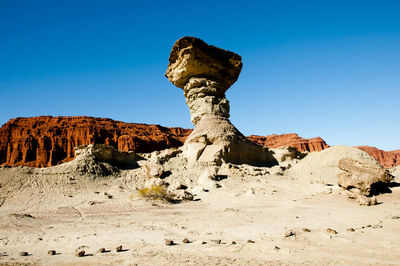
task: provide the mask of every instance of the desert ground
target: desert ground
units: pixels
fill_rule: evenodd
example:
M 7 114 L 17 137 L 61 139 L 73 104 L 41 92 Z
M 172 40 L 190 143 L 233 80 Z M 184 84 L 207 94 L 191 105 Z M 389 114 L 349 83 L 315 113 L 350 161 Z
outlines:
M 43 168 L 15 167 L 0 167 L 0 265 L 220 265 L 327 265 L 331 264 L 358 265 L 387 265 L 400 263 L 400 177 L 398 169 L 391 169 L 392 174 L 396 176 L 386 192 L 376 196 L 377 204 L 368 206 L 358 204 L 353 193 L 327 181 L 328 171 L 333 176 L 338 170 L 334 163 L 328 168 L 318 154 L 328 154 L 331 148 L 321 152 L 311 154 L 302 159 L 291 159 L 272 167 L 254 167 L 247 165 L 222 164 L 219 168 L 221 179 L 200 181 L 198 169 L 182 166 L 179 155 L 163 164 L 165 172 L 173 173 L 162 180 L 178 192 L 180 186 L 173 183 L 186 184 L 194 199 L 170 203 L 164 200 L 147 199 L 137 191 L 155 177 L 149 177 L 146 163 L 151 161 L 151 155 L 134 169 L 118 169 L 106 163 L 79 159 L 55 167 Z M 83 257 L 75 256 L 81 250 L 86 251 Z M 166 240 L 172 240 L 175 244 L 166 246 Z M 21 256 L 19 252 L 28 252 L 28 256 Z M 55 255 L 48 254 L 48 250 L 55 250 Z M 117 246 L 122 246 L 122 250 L 116 251 Z M 103 247 L 105 252 L 98 252 Z

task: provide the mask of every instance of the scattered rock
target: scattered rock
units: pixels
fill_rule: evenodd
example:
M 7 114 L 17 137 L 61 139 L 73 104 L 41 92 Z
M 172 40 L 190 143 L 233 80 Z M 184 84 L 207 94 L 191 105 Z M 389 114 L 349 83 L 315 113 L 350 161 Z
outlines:
M 79 251 L 76 253 L 77 258 L 78 257 L 82 257 L 85 256 L 85 251 L 83 250 Z
M 183 241 L 183 243 L 188 244 L 186 243 L 191 243 L 188 238 L 184 238 Z
M 212 242 L 217 244 L 221 244 L 222 240 L 221 242 L 221 239 L 216 239 L 218 240 L 211 240 Z
M 371 227 L 375 229 L 382 228 L 383 226 L 379 224 L 375 224 L 371 226 Z
M 207 244 L 207 242 L 206 241 L 202 241 L 202 245 Z
M 30 218 L 34 219 L 36 217 L 31 216 L 33 215 L 27 214 L 11 214 L 11 216 L 12 216 L 19 219 L 26 218 Z
M 236 245 L 237 244 L 236 241 L 232 241 L 231 243 L 232 245 Z
M 163 170 L 161 165 L 157 163 L 153 162 L 147 162 L 144 166 L 145 172 L 148 179 L 152 178 L 156 178 L 161 176 L 163 174 Z
M 192 201 L 194 198 L 193 194 L 185 190 L 172 190 L 174 191 L 169 190 L 170 194 L 173 195 L 174 195 L 174 200 L 181 201 L 185 200 L 190 201 Z
M 303 228 L 303 230 L 302 228 L 303 232 L 311 232 L 311 230 L 307 228 Z
M 247 243 L 255 243 L 255 241 L 249 239 L 248 241 L 247 239 Z
M 292 230 L 289 230 L 285 232 L 284 236 L 285 238 L 293 236 L 296 236 L 296 232 Z
M 49 250 L 48 253 L 50 255 L 56 255 L 56 251 L 54 250 Z
M 360 205 L 369 206 L 373 205 L 377 205 L 378 203 L 378 202 L 375 196 L 369 197 L 362 195 L 358 195 L 356 199 L 356 202 Z
M 19 255 L 22 256 L 28 256 L 29 254 L 30 253 L 23 251 L 25 252 L 20 252 Z
M 106 249 L 105 248 L 101 248 L 97 251 L 100 253 L 105 253 Z
M 327 228 L 326 231 L 331 234 L 337 234 L 337 231 L 330 228 Z
M 354 228 L 348 228 L 347 231 L 352 232 L 356 231 L 355 230 Z
M 183 190 L 187 189 L 188 187 L 186 185 L 180 184 L 175 188 L 178 190 L 182 189 Z
M 116 249 L 116 252 L 121 252 L 123 249 L 122 245 L 121 244 L 120 246 L 116 247 L 115 251 Z
M 175 245 L 174 241 L 169 239 L 168 239 L 166 240 L 165 241 L 165 245 L 170 246 Z
M 400 219 L 400 216 L 394 215 L 396 216 L 392 216 L 391 219 Z
M 105 202 L 101 201 L 89 201 L 88 204 L 91 205 L 102 204 Z

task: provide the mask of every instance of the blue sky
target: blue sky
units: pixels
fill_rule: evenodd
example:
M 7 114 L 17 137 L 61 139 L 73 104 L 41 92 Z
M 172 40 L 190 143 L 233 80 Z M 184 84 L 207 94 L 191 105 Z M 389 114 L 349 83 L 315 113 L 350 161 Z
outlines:
M 254 134 L 261 135 L 289 133 L 297 133 L 303 137 L 321 136 L 331 145 L 370 145 L 386 150 L 400 149 L 400 1 L 248 1 L 72 1 L 34 1 L 0 0 L 0 125 L 15 117 L 46 115 L 60 116 L 81 115 L 110 118 L 122 121 L 191 128 L 189 111 L 181 90 L 173 86 L 164 76 L 171 47 L 176 40 L 184 36 L 194 36 L 216 46 L 236 52 L 242 56 L 243 68 L 238 81 L 226 93 L 231 105 L 231 120 L 245 135 Z

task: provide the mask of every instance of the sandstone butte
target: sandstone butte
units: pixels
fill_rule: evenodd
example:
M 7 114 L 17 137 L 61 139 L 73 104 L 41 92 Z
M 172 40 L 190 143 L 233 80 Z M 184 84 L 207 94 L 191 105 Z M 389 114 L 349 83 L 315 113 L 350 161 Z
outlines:
M 16 118 L 9 121 L 0 128 L 0 164 L 11 165 L 24 165 L 34 167 L 44 167 L 56 165 L 60 163 L 69 161 L 74 158 L 74 147 L 95 143 L 108 145 L 123 151 L 134 151 L 140 153 L 151 152 L 157 150 L 161 150 L 172 147 L 177 147 L 181 146 L 186 138 L 192 131 L 188 129 L 178 128 L 168 128 L 157 125 L 153 125 L 130 123 L 126 123 L 109 119 L 80 116 L 74 117 L 62 117 L 40 116 L 41 117 L 23 118 Z
M 74 156 L 74 146 L 87 145 L 94 143 L 109 145 L 123 151 L 148 152 L 181 146 L 193 130 L 176 127 L 170 128 L 154 125 L 121 122 L 110 119 L 80 116 L 74 117 L 63 117 L 41 116 L 28 118 L 16 118 L 9 121 L 0 128 L 0 165 L 21 165 L 35 167 L 48 167 L 72 160 Z M 320 151 L 330 146 L 320 137 L 308 139 L 301 138 L 296 134 L 283 134 L 279 135 L 259 136 L 252 135 L 247 138 L 258 144 L 273 148 L 284 146 L 291 146 L 301 151 Z M 379 161 L 385 167 L 389 168 L 400 164 L 400 150 L 386 152 L 373 147 L 365 146 L 358 147 L 367 152 Z

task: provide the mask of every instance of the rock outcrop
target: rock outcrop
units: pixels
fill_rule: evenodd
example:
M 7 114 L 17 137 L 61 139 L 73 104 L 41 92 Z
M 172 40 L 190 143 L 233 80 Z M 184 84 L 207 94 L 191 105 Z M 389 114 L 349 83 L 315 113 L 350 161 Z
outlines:
M 369 196 L 374 193 L 373 188 L 377 188 L 392 181 L 393 177 L 389 172 L 379 165 L 369 163 L 366 161 L 357 160 L 352 158 L 343 158 L 339 160 L 338 167 L 344 172 L 337 174 L 338 180 L 338 185 L 346 189 L 350 189 L 354 188 L 358 189 L 361 195 Z
M 227 89 L 238 79 L 242 66 L 241 57 L 234 53 L 207 44 L 198 38 L 190 37 L 183 37 L 174 44 L 169 59 L 169 64 L 165 75 L 173 84 L 182 89 L 191 113 L 191 121 L 196 127 L 185 142 L 183 149 L 183 155 L 190 163 L 199 162 L 220 164 L 224 161 L 237 164 L 266 165 L 276 164 L 276 162 L 268 148 L 260 146 L 249 141 L 232 125 L 229 119 L 229 103 L 225 96 Z
M 40 116 L 42 117 L 22 118 L 12 119 L 0 128 L 0 164 L 13 165 L 24 165 L 34 167 L 42 167 L 53 166 L 62 162 L 71 161 L 74 157 L 74 147 L 96 143 L 110 146 L 122 151 L 149 152 L 168 148 L 181 146 L 192 130 L 179 128 L 168 128 L 156 125 L 125 123 L 109 119 L 88 117 L 62 117 Z
M 181 146 L 192 131 L 191 129 L 173 128 L 168 128 L 156 125 L 151 125 L 131 123 L 126 123 L 109 119 L 88 117 L 62 117 L 40 116 L 42 117 L 20 118 L 12 119 L 0 128 L 0 164 L 13 165 L 22 165 L 36 167 L 54 166 L 62 162 L 71 161 L 74 157 L 74 147 L 96 143 L 109 145 L 122 151 L 148 152 Z M 279 135 L 258 136 L 252 135 L 247 138 L 255 143 L 271 148 L 278 148 L 284 146 L 293 147 L 302 152 L 306 151 L 311 152 L 323 150 L 329 147 L 322 138 L 303 139 L 296 134 L 283 134 Z M 390 151 L 383 151 L 373 147 L 365 146 L 356 147 L 367 152 L 387 168 L 393 167 L 400 164 L 400 150 Z
M 77 160 L 81 157 L 93 157 L 94 160 L 98 162 L 105 162 L 122 169 L 127 168 L 134 168 L 138 166 L 137 161 L 140 158 L 132 151 L 120 151 L 112 147 L 102 144 L 92 144 L 85 146 L 81 146 L 75 147 L 75 155 Z
M 302 180 L 307 183 L 314 183 L 329 184 L 333 185 L 338 184 L 338 175 L 344 171 L 339 168 L 339 161 L 343 158 L 350 158 L 364 163 L 364 164 L 372 166 L 376 168 L 382 168 L 379 162 L 367 153 L 359 149 L 353 147 L 337 145 L 339 146 L 330 147 L 322 151 L 310 153 L 298 163 L 292 166 L 287 172 L 294 178 Z
M 120 151 L 112 147 L 102 144 L 92 144 L 85 146 L 80 146 L 75 148 L 75 159 L 71 161 L 61 164 L 51 168 L 46 168 L 51 172 L 52 171 L 65 174 L 69 173 L 74 176 L 77 175 L 88 175 L 94 177 L 100 177 L 104 176 L 115 175 L 119 173 L 121 169 L 133 169 L 139 167 L 137 160 L 141 158 L 131 151 L 130 152 Z
M 301 152 L 316 152 L 324 150 L 330 147 L 323 139 L 319 137 L 307 139 L 304 139 L 296 134 L 292 133 L 291 134 L 271 135 L 263 136 L 251 135 L 247 138 L 255 143 L 271 148 L 278 148 L 283 146 L 287 146 L 295 148 Z M 395 166 L 400 165 L 400 150 L 389 151 L 385 151 L 378 149 L 374 147 L 366 146 L 357 146 L 357 148 L 366 152 L 382 164 L 386 168 L 394 167 Z
M 321 151 L 329 147 L 323 139 L 319 137 L 307 139 L 302 138 L 296 134 L 292 133 L 292 134 L 273 135 L 263 136 L 251 135 L 247 138 L 255 143 L 271 148 L 278 148 L 284 146 L 292 147 L 297 149 L 298 151 L 303 152 L 307 151 L 310 152 Z
M 380 162 L 384 167 L 389 168 L 395 166 L 400 165 L 400 150 L 389 151 L 385 151 L 378 149 L 374 147 L 364 146 L 358 146 L 357 148 L 361 149 L 361 150 L 365 151 Z

